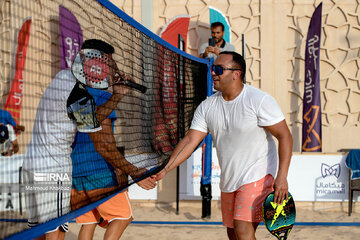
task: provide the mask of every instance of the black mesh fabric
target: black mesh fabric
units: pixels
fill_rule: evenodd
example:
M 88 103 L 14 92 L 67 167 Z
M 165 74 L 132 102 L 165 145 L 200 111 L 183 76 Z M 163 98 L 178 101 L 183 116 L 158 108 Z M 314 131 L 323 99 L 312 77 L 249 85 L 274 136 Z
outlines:
M 189 129 L 195 109 L 206 96 L 206 87 L 207 65 L 200 61 L 172 48 L 141 28 L 134 27 L 131 19 L 119 10 L 123 17 L 118 16 L 95 0 L 87 1 L 78 0 L 60 1 L 17 0 L 2 2 L 0 26 L 3 32 L 0 37 L 1 65 L 1 103 L 4 109 L 12 113 L 19 107 L 17 123 L 25 126 L 25 131 L 17 134 L 20 152 L 12 156 L 0 158 L 4 166 L 0 171 L 0 184 L 1 188 L 0 203 L 0 235 L 1 239 L 26 230 L 29 208 L 35 208 L 42 204 L 48 205 L 67 204 L 73 211 L 94 202 L 129 186 L 135 182 L 161 170 L 167 162 L 175 146 Z M 40 117 L 36 120 L 36 113 L 48 111 L 55 115 L 62 106 L 67 106 L 64 101 L 58 103 L 59 109 L 46 107 L 39 109 L 46 90 L 53 87 L 52 91 L 59 94 L 68 91 L 65 86 L 50 84 L 61 69 L 61 58 L 75 56 L 76 50 L 72 41 L 72 50 L 68 50 L 64 56 L 60 53 L 61 45 L 59 8 L 61 4 L 75 16 L 81 28 L 82 39 L 101 39 L 112 45 L 115 50 L 113 57 L 119 69 L 133 78 L 134 82 L 148 88 L 145 94 L 132 88 L 118 103 L 112 114 L 112 124 L 114 145 L 110 142 L 103 148 L 86 147 L 76 154 L 95 155 L 102 156 L 105 150 L 111 160 L 96 158 L 92 164 L 92 159 L 74 163 L 65 151 L 56 156 L 39 151 L 31 159 L 27 158 L 29 148 L 35 148 L 49 144 L 38 139 L 42 135 L 53 136 L 58 143 L 53 148 L 69 144 L 64 135 L 69 129 L 62 129 L 60 120 L 50 121 Z M 41 202 L 25 200 L 24 196 L 30 192 L 56 192 L 54 187 L 65 183 L 80 186 L 83 179 L 87 181 L 85 188 L 92 184 L 97 191 L 91 193 L 87 199 L 64 193 L 59 201 L 42 194 Z M 18 35 L 23 24 L 28 19 L 32 19 L 26 47 L 19 47 Z M 13 91 L 12 87 L 16 74 L 20 74 L 20 93 L 14 94 L 20 99 L 21 104 L 6 103 Z M 69 158 L 68 164 L 50 166 L 42 163 L 42 158 L 50 158 L 54 159 Z M 95 139 L 100 142 L 106 137 L 89 138 L 85 140 L 78 139 L 76 134 L 71 147 L 75 148 L 76 144 L 91 145 Z M 23 161 L 33 161 L 37 161 L 36 169 L 29 169 L 24 166 Z M 50 206 L 48 211 L 43 210 L 37 214 L 43 216 L 54 216 L 54 209 Z M 56 94 L 45 100 L 53 103 L 60 99 Z M 18 60 L 23 57 L 25 63 L 23 69 L 19 69 Z M 108 98 L 112 93 L 112 86 L 103 92 Z M 34 181 L 41 181 L 41 188 L 29 179 L 29 171 Z M 76 27 L 71 24 L 63 26 L 68 32 Z M 64 214 L 63 209 L 57 208 L 56 218 Z M 43 221 L 31 221 L 34 226 Z M 74 121 L 72 117 L 65 121 Z M 44 190 L 46 186 L 54 188 Z M 34 130 L 35 125 L 41 126 Z M 116 182 L 116 187 L 110 184 Z M 21 48 L 23 52 L 16 52 Z M 108 166 L 108 170 L 102 166 Z

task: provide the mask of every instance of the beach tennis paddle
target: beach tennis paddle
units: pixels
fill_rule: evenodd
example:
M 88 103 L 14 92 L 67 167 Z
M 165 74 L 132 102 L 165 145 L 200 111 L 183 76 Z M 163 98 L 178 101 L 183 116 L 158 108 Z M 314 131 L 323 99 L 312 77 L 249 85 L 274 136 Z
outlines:
M 266 198 L 263 204 L 263 216 L 265 225 L 269 232 L 275 236 L 280 240 L 286 240 L 295 222 L 296 214 L 295 203 L 292 195 L 288 192 L 288 200 L 284 199 L 282 204 L 278 204 L 274 203 L 274 192 L 271 192 Z
M 109 88 L 113 84 L 119 84 L 124 85 L 130 88 L 135 89 L 143 93 L 148 89 L 144 86 L 128 80 L 117 82 L 110 83 L 110 68 L 111 58 L 106 54 L 101 51 L 94 49 L 84 49 L 79 51 L 75 57 L 71 67 L 71 70 L 76 79 L 83 84 L 92 88 L 101 89 L 105 89 Z M 117 77 L 121 79 L 119 73 L 116 73 Z

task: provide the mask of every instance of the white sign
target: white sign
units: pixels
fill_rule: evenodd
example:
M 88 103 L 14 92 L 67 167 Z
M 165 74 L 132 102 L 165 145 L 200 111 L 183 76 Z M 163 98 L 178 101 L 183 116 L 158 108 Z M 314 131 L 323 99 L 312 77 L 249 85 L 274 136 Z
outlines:
M 150 190 L 145 190 L 140 187 L 136 184 L 132 184 L 128 189 L 129 197 L 130 199 L 139 200 L 157 200 L 157 196 L 158 188 L 157 186 L 154 188 Z M 146 154 L 126 155 L 125 156 L 126 159 L 133 164 L 138 167 L 142 167 L 141 164 L 144 160 L 149 159 L 153 159 L 155 165 L 157 162 L 157 155 L 152 153 L 148 153 Z
M 19 192 L 19 169 L 22 164 L 24 155 L 16 154 L 11 156 L 0 156 L 0 211 L 20 211 Z M 24 208 L 24 194 L 22 194 L 22 208 Z
M 348 184 L 349 170 L 345 165 L 346 154 L 310 154 L 294 154 L 289 168 L 288 178 L 289 190 L 296 201 L 348 201 Z M 200 183 L 202 171 L 202 149 L 197 149 L 192 155 L 183 165 L 180 170 L 180 199 L 189 200 L 201 199 L 200 190 Z M 213 200 L 220 199 L 219 181 L 220 179 L 220 170 L 215 148 L 213 148 L 212 158 L 213 162 L 212 179 L 212 194 Z M 360 201 L 360 193 L 355 191 L 353 200 Z
M 198 148 L 190 157 L 186 162 L 186 163 L 181 165 L 180 170 L 180 199 L 185 200 L 194 200 L 201 199 L 200 189 L 202 173 L 202 148 Z M 216 154 L 216 150 L 217 149 L 213 148 L 212 155 L 212 175 L 211 179 L 212 195 L 212 200 L 219 200 L 221 192 L 219 187 L 220 179 L 220 168 Z
M 345 160 L 347 155 L 313 154 L 300 154 L 298 155 L 293 155 L 288 175 L 289 190 L 296 201 L 348 201 L 348 186 L 349 170 L 345 165 Z M 353 200 L 359 200 L 357 193 Z

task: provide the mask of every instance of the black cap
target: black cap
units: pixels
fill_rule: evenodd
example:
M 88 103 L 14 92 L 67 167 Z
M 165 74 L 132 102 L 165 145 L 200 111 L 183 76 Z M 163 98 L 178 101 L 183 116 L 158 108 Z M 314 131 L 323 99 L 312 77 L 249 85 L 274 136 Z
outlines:
M 112 54 L 114 53 L 114 49 L 111 45 L 104 41 L 97 39 L 88 39 L 87 41 L 86 39 L 82 45 L 81 49 L 95 49 L 104 52 L 108 54 Z
M 7 126 L 3 125 L 0 125 L 0 142 L 1 140 L 3 141 L 8 139 L 9 138 L 9 134 Z

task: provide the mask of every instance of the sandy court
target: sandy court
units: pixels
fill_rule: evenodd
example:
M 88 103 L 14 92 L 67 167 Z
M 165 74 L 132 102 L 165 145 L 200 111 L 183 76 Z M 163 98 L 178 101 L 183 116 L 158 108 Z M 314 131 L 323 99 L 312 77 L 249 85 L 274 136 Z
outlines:
M 189 225 L 171 224 L 167 225 L 161 224 L 130 224 L 123 235 L 121 239 L 130 240 L 146 239 L 151 240 L 169 239 L 174 240 L 202 239 L 207 240 L 215 240 L 226 239 L 226 229 L 220 225 Z M 221 222 L 221 213 L 218 201 L 212 201 L 212 215 L 211 219 L 205 221 L 201 219 L 201 201 L 181 201 L 179 215 L 175 215 L 175 205 L 166 204 L 144 201 L 132 201 L 135 221 L 174 221 L 197 222 Z M 343 203 L 315 203 L 296 202 L 297 210 L 296 222 L 356 222 L 360 223 L 360 216 L 359 205 L 356 205 L 353 214 L 349 217 L 347 211 L 347 202 Z M 314 239 L 325 240 L 333 239 L 352 240 L 359 239 L 360 233 L 360 227 L 328 226 L 294 226 L 289 239 L 308 240 Z M 277 239 L 268 232 L 263 225 L 259 227 L 256 235 L 257 239 Z M 70 226 L 70 231 L 66 236 L 67 240 L 77 239 L 77 235 L 79 230 L 79 225 L 73 222 Z M 94 239 L 103 239 L 104 229 L 97 227 L 95 234 Z

